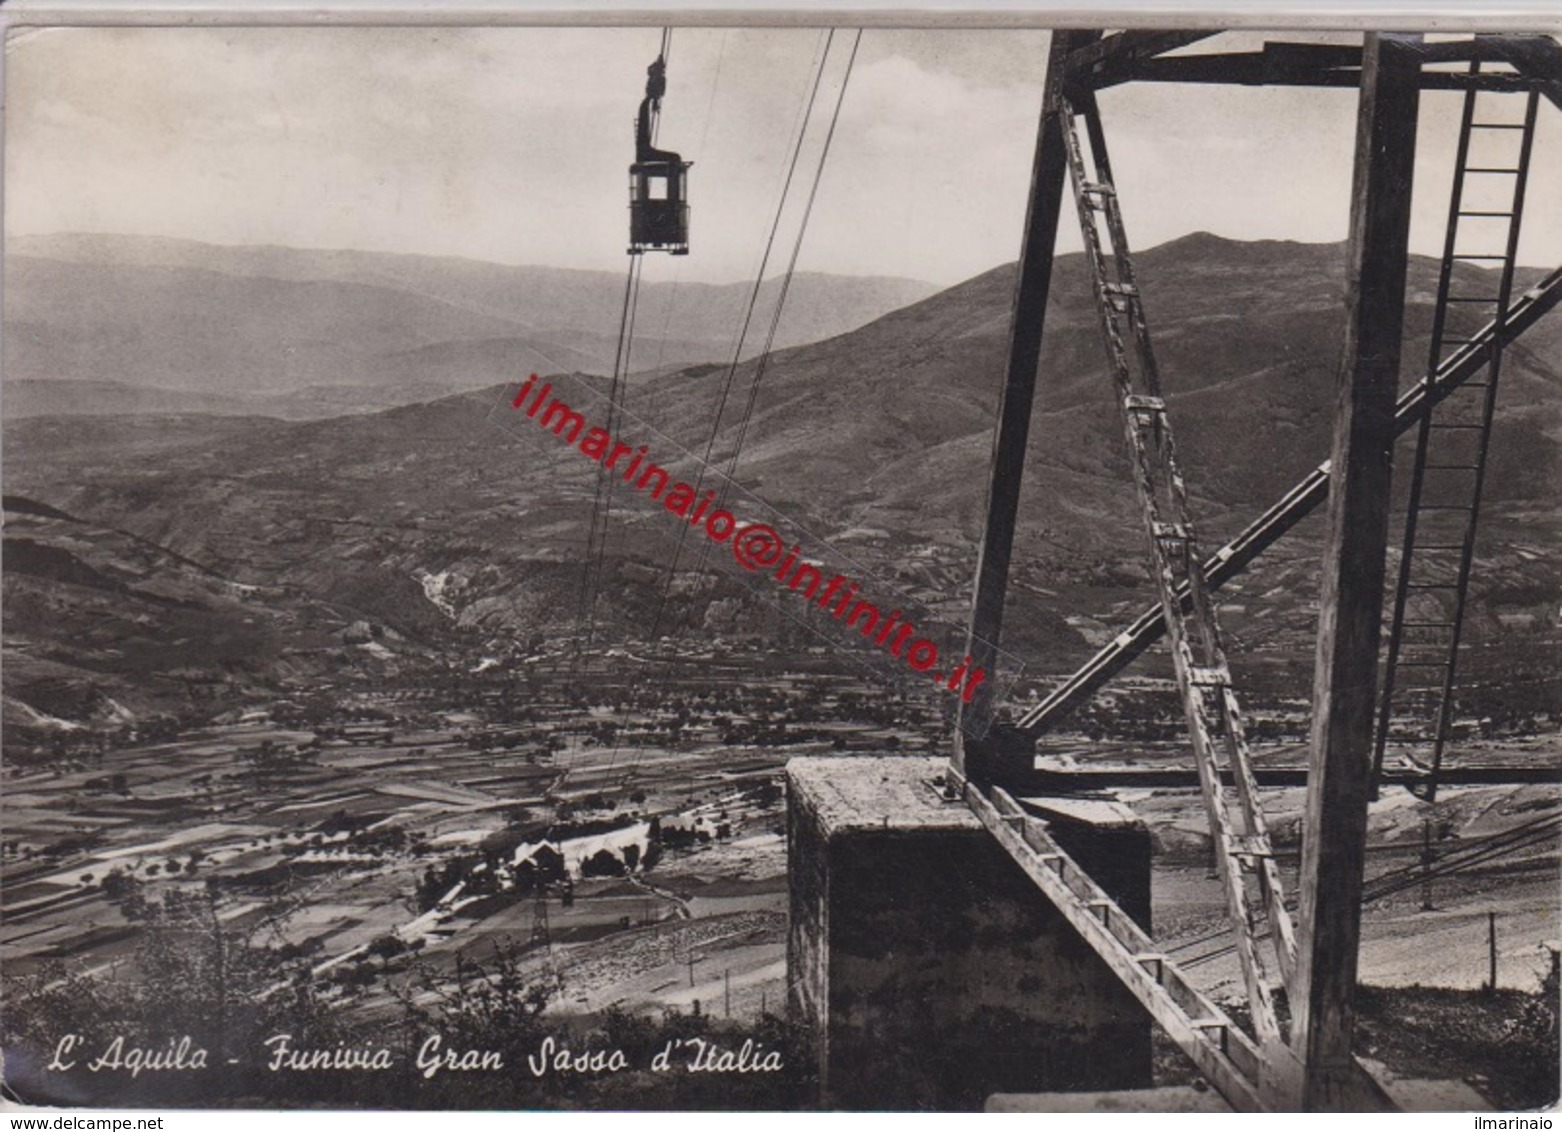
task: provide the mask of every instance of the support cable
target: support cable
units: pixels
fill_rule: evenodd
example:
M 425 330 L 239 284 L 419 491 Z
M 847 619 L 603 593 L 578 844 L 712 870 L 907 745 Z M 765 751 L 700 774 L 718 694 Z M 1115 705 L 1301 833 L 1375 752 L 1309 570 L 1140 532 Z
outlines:
M 605 557 L 608 515 L 611 507 L 612 484 L 607 468 L 598 468 L 588 531 L 585 561 L 577 596 L 575 658 L 577 662 L 594 634 L 594 609 L 599 576 Z M 612 431 L 615 412 L 631 350 L 640 276 L 641 256 L 633 256 L 630 260 L 626 283 L 608 405 L 608 430 Z
M 681 280 L 683 261 L 680 257 L 674 276 L 665 314 L 656 360 L 651 370 L 653 376 L 660 375 Z M 727 34 L 724 30 L 719 45 L 716 65 L 699 144 L 694 152 L 703 154 L 711 123 L 714 104 L 719 85 L 724 59 Z M 653 145 L 656 140 L 653 133 Z
M 862 34 L 860 28 L 856 34 L 807 199 L 805 207 L 780 288 L 777 303 L 772 314 L 764 346 L 756 361 L 755 373 L 749 389 L 734 448 L 725 462 L 724 484 L 717 487 L 721 491 L 727 483 L 735 482 L 736 471 L 755 409 L 760 385 L 767 370 L 811 215 L 837 126 Z M 697 571 L 704 571 L 712 549 L 709 542 L 702 547 Z M 724 501 L 724 489 L 714 505 L 719 509 Z
M 788 165 L 788 170 L 764 252 L 747 304 L 736 348 L 726 374 L 702 460 L 696 472 L 695 495 L 699 494 L 719 433 L 721 420 L 733 387 L 745 340 L 764 279 L 764 272 L 775 242 L 806 134 L 806 126 L 818 94 L 834 33 L 832 28 L 826 37 L 824 50 L 817 65 L 803 120 L 804 127 L 797 135 Z M 681 524 L 674 555 L 667 572 L 649 635 L 653 639 L 657 636 L 667 606 L 687 532 L 687 526 Z
M 734 449 L 727 461 L 726 477 L 730 481 L 734 477 L 755 407 L 759 387 L 768 366 L 788 295 L 839 119 L 863 31 L 857 29 L 837 99 L 822 147 L 797 235 L 793 245 L 763 350 L 758 358 Z

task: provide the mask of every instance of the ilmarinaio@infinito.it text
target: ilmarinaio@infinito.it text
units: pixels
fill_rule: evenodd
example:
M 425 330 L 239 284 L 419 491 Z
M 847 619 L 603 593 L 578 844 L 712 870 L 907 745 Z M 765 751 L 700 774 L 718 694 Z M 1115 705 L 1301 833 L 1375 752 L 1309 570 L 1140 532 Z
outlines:
M 511 405 L 598 464 L 621 475 L 622 479 L 716 543 L 727 545 L 739 566 L 752 573 L 770 569 L 775 582 L 832 615 L 881 650 L 897 658 L 919 673 L 927 673 L 945 691 L 959 694 L 969 704 L 987 673 L 967 656 L 946 676 L 939 668 L 939 649 L 934 641 L 917 635 L 917 628 L 896 609 L 887 614 L 859 594 L 860 585 L 839 572 L 826 580 L 818 568 L 802 558 L 799 545 L 789 547 L 770 524 L 741 521 L 731 511 L 712 507 L 718 492 L 709 489 L 701 496 L 695 487 L 673 478 L 650 458 L 647 444 L 635 446 L 620 441 L 603 428 L 588 425 L 582 414 L 552 395 L 553 386 L 532 373 L 517 393 Z

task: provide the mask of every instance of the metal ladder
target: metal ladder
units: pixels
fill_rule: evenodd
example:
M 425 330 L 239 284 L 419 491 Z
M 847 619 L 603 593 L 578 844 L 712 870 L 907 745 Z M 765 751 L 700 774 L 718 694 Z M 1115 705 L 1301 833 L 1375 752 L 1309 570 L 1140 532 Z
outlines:
M 1420 420 L 1412 466 L 1403 542 L 1382 680 L 1374 754 L 1374 784 L 1379 780 L 1390 739 L 1410 747 L 1431 747 L 1425 762 L 1405 756 L 1424 775 L 1414 791 L 1429 801 L 1435 800 L 1444 749 L 1450 732 L 1458 656 L 1501 365 L 1503 336 L 1498 335 L 1487 357 L 1483 374 L 1448 391 Z M 1428 382 L 1434 381 L 1451 356 L 1471 343 L 1454 311 L 1487 316 L 1500 327 L 1510 315 L 1513 278 L 1539 95 L 1527 93 L 1522 120 L 1503 120 L 1497 109 L 1514 96 L 1471 88 L 1465 94 L 1431 337 Z M 1495 266 L 1497 275 L 1471 280 L 1475 265 Z M 1515 134 L 1517 151 L 1501 141 Z M 1470 64 L 1471 74 L 1481 71 L 1478 59 Z
M 1094 97 L 1084 95 L 1063 102 L 1060 117 L 1074 194 L 1143 515 L 1153 557 L 1156 583 L 1192 744 L 1256 1034 L 1266 1048 L 1283 1044 L 1268 976 L 1258 945 L 1260 929 L 1248 880 L 1256 881 L 1256 901 L 1266 910 L 1282 976 L 1289 985 L 1295 966 L 1295 940 L 1252 771 L 1242 720 L 1200 554 L 1136 278 Z M 1226 801 L 1219 760 L 1221 751 L 1230 767 L 1240 806 L 1240 832 Z M 1082 118 L 1089 141 L 1088 159 L 1078 131 Z M 1191 597 L 1189 610 L 1183 610 L 1182 591 Z M 1102 224 L 1110 254 L 1103 251 Z

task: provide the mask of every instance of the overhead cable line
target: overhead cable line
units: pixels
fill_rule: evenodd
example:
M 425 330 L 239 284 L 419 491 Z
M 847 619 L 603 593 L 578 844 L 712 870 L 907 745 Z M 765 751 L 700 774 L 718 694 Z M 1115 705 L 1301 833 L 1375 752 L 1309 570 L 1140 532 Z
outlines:
M 758 271 L 751 289 L 733 358 L 728 365 L 701 463 L 696 470 L 695 494 L 702 489 L 706 471 L 710 464 L 726 405 L 732 391 L 745 342 L 764 279 L 764 274 L 775 243 L 807 133 L 807 128 L 822 82 L 834 34 L 831 28 L 825 39 L 824 50 L 818 61 L 803 118 L 803 125 L 796 136 L 787 172 Z M 681 526 L 674 554 L 666 575 L 649 636 L 654 639 L 658 634 L 681 556 L 687 529 Z
M 787 298 L 838 123 L 862 34 L 860 28 L 856 33 L 810 189 L 801 221 L 782 282 L 763 350 L 758 359 L 734 449 L 727 461 L 726 477 L 730 481 L 735 477 L 737 466 L 755 408 L 759 387 L 767 369 Z

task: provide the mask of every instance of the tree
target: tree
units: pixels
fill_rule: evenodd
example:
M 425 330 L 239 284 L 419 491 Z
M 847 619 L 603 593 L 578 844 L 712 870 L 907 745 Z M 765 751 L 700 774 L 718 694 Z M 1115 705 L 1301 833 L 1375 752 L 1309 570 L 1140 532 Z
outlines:
M 495 942 L 488 958 L 480 961 L 458 953 L 452 975 L 414 958 L 411 977 L 395 992 L 403 1008 L 408 1034 L 439 1033 L 447 1049 L 480 1049 L 499 1053 L 505 1065 L 525 1068 L 528 1056 L 534 1055 L 547 1029 L 541 1016 L 559 987 L 533 960 L 532 950 L 506 938 Z M 498 1074 L 440 1074 L 428 1081 L 419 1081 L 420 1103 L 445 1107 L 515 1107 L 518 1100 L 535 1099 L 546 1086 L 528 1072 Z
M 62 1033 L 81 1034 L 84 1049 L 103 1051 L 116 1036 L 124 1039 L 124 1046 L 163 1050 L 188 1035 L 190 1048 L 208 1050 L 205 1072 L 180 1074 L 179 1102 L 209 1105 L 286 1089 L 287 1101 L 345 1101 L 350 1094 L 351 1074 L 323 1074 L 305 1082 L 299 1074 L 283 1084 L 253 1055 L 272 1034 L 290 1033 L 296 1047 L 327 1048 L 355 1037 L 346 1020 L 350 1001 L 326 1001 L 319 985 L 309 978 L 309 961 L 267 945 L 266 933 L 280 922 L 275 915 L 241 930 L 223 922 L 218 895 L 212 887 L 191 886 L 166 892 L 160 902 L 142 901 L 133 952 L 110 970 L 88 974 L 61 964 L 50 964 L 33 976 L 5 978 L 5 1011 L 0 1013 L 0 1044 L 8 1051 L 27 1051 L 15 1063 L 45 1064 Z M 168 1103 L 168 1075 L 156 1073 L 135 1078 L 110 1073 L 86 1103 Z M 135 893 L 134 882 L 113 870 L 104 880 L 104 890 Z

